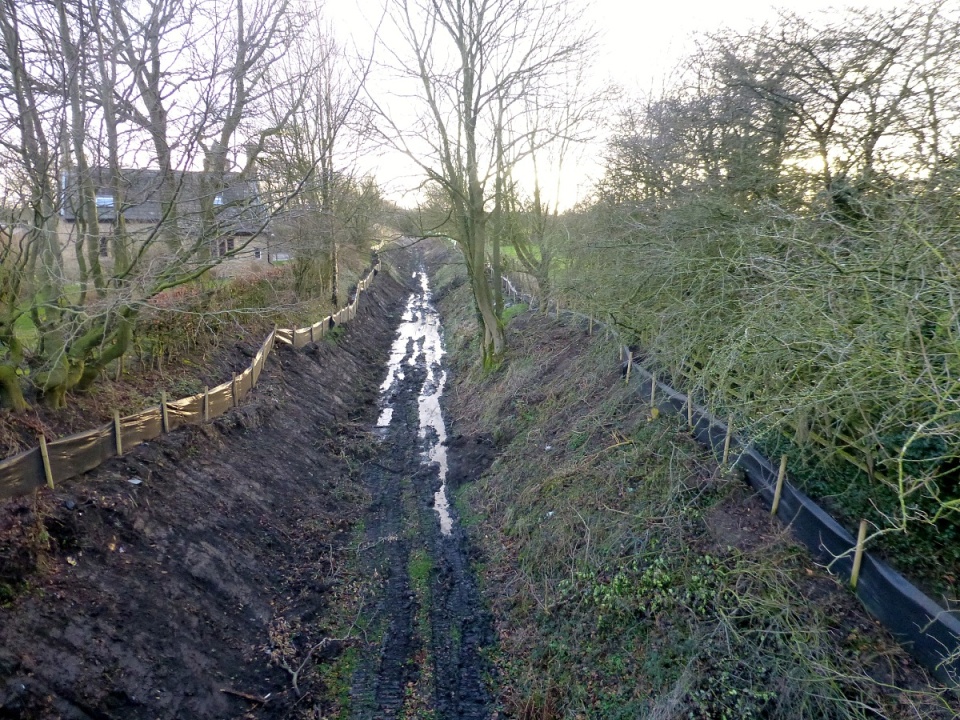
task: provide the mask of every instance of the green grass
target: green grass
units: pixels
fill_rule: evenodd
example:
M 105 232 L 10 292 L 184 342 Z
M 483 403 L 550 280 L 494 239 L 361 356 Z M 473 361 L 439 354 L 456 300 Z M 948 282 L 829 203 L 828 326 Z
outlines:
M 505 326 L 515 317 L 527 311 L 529 306 L 525 303 L 518 303 L 505 308 L 502 319 Z
M 351 685 L 359 660 L 359 649 L 351 647 L 343 651 L 334 662 L 321 664 L 318 671 L 325 690 L 325 698 L 339 710 L 334 717 L 343 720 L 350 717 L 349 713 Z
M 408 572 L 412 586 L 417 593 L 428 593 L 430 580 L 434 566 L 430 555 L 423 550 L 417 550 L 412 553 L 408 565 Z

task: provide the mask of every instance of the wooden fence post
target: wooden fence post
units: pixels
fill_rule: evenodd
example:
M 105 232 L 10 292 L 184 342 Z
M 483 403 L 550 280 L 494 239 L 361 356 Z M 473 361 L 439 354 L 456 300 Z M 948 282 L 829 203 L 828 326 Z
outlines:
M 203 422 L 205 423 L 209 421 L 209 387 L 205 385 L 204 389 L 203 406 Z
M 732 427 L 733 417 L 732 413 L 728 415 L 727 422 L 727 427 L 723 450 L 721 466 L 725 468 L 728 463 L 730 446 L 732 437 Z
M 633 358 L 632 353 L 629 348 L 630 347 L 625 347 L 624 350 L 626 354 L 627 358 L 627 365 L 625 379 L 625 383 L 628 384 L 630 380 L 631 370 L 632 370 Z
M 781 458 L 778 474 L 777 482 L 771 511 L 771 515 L 776 515 L 779 505 L 785 480 L 788 456 L 784 453 Z
M 115 443 L 117 456 L 122 456 L 123 452 L 120 416 L 119 411 L 115 409 L 114 414 L 114 423 Z
M 161 409 L 162 431 L 167 434 L 170 430 L 167 402 L 167 394 L 165 390 L 161 392 Z
M 855 590 L 857 586 L 861 567 L 864 549 L 864 544 L 867 531 L 867 519 L 862 519 L 859 527 L 850 581 L 851 588 Z
M 694 428 L 693 415 L 692 394 L 688 393 L 686 406 L 687 416 L 688 428 L 692 430 Z
M 651 408 L 655 407 L 656 390 L 657 386 L 657 381 L 655 375 L 651 375 L 651 387 L 649 404 Z
M 238 407 L 239 403 L 238 391 L 237 374 L 235 371 L 232 376 L 231 390 L 232 404 L 234 408 Z
M 38 436 L 39 445 L 42 459 L 46 483 L 50 489 L 54 489 L 54 482 L 48 448 L 45 437 L 41 432 Z

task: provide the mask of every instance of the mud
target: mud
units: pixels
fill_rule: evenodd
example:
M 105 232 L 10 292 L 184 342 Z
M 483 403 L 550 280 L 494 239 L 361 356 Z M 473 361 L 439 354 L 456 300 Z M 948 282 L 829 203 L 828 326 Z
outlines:
M 420 271 L 415 276 L 415 293 L 406 310 L 384 383 L 380 423 L 380 462 L 367 464 L 363 475 L 375 501 L 365 519 L 364 568 L 367 575 L 379 579 L 383 589 L 366 610 L 377 622 L 380 638 L 375 647 L 367 646 L 354 676 L 350 695 L 353 718 L 391 718 L 427 712 L 434 718 L 485 718 L 491 715 L 489 692 L 484 679 L 489 670 L 481 651 L 493 642 L 491 621 L 483 606 L 469 567 L 470 547 L 454 509 L 449 505 L 446 486 L 467 480 L 459 454 L 464 444 L 461 437 L 448 446 L 441 401 L 448 370 L 443 365 L 439 320 L 431 304 L 426 276 Z
M 361 302 L 357 319 L 330 338 L 298 352 L 279 346 L 249 403 L 206 426 L 176 431 L 57 489 L 0 507 L 0 718 L 315 718 L 343 708 L 357 718 L 386 718 L 423 710 L 438 718 L 478 718 L 490 716 L 481 650 L 493 637 L 469 570 L 469 546 L 451 508 L 445 535 L 433 505 L 442 487 L 441 460 L 450 452 L 449 483 L 466 480 L 489 453 L 455 434 L 447 444 L 441 418 L 421 418 L 420 407 L 437 412 L 445 378 L 438 323 L 432 327 L 436 343 L 412 363 L 405 347 L 403 372 L 389 393 L 390 413 L 380 394 L 394 336 L 411 291 L 424 289 L 407 274 L 402 285 L 383 273 Z M 335 704 L 320 667 L 336 660 L 350 646 L 358 653 L 348 707 Z M 368 630 L 341 635 L 337 620 L 356 598 L 365 597 L 361 610 Z M 360 563 L 363 588 L 347 584 L 348 567 Z M 260 338 L 252 338 L 238 355 L 253 350 Z

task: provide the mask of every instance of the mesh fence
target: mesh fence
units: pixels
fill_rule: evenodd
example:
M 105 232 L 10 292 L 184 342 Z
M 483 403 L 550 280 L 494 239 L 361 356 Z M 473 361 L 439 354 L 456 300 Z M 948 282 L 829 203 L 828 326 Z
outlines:
M 350 305 L 306 328 L 276 329 L 265 339 L 249 367 L 229 380 L 198 394 L 170 401 L 164 398 L 158 406 L 127 416 L 117 415 L 113 422 L 49 442 L 42 435 L 38 439 L 38 446 L 0 461 L 0 499 L 8 499 L 26 494 L 46 485 L 50 487 L 95 468 L 110 458 L 118 456 L 139 444 L 156 438 L 181 426 L 208 422 L 240 404 L 256 385 L 277 339 L 298 348 L 320 339 L 331 329 L 355 318 L 360 296 L 370 285 L 381 268 L 378 262 L 361 278 Z

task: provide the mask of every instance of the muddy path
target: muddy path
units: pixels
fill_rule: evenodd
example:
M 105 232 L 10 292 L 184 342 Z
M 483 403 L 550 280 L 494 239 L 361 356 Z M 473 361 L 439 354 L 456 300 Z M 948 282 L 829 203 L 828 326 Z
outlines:
M 268 362 L 259 386 L 243 406 L 204 426 L 182 428 L 56 488 L 0 506 L 0 717 L 48 719 L 190 718 L 194 719 L 323 717 L 329 705 L 320 670 L 358 640 L 340 639 L 332 619 L 352 590 L 344 581 L 343 568 L 355 556 L 353 526 L 370 502 L 362 468 L 380 452 L 371 431 L 377 416 L 378 388 L 408 291 L 383 272 L 361 300 L 357 318 L 330 337 L 298 352 L 280 346 Z M 236 364 L 246 364 L 262 338 L 237 343 Z
M 449 502 L 448 488 L 463 480 L 463 468 L 474 464 L 461 437 L 448 438 L 443 412 L 443 392 L 448 372 L 443 361 L 442 329 L 432 301 L 426 274 L 419 268 L 409 276 L 413 287 L 391 354 L 387 375 L 381 386 L 380 415 L 377 425 L 378 451 L 362 472 L 373 501 L 365 517 L 362 550 L 363 573 L 375 580 L 380 589 L 365 608 L 375 630 L 354 673 L 350 692 L 352 717 L 366 719 L 391 717 L 486 718 L 491 714 L 483 649 L 492 643 L 492 626 L 470 571 L 470 545 Z
M 135 719 L 307 718 L 330 717 L 481 718 L 490 717 L 483 648 L 491 643 L 491 626 L 470 573 L 470 547 L 452 508 L 441 518 L 444 481 L 456 483 L 489 461 L 488 452 L 446 432 L 441 407 L 446 378 L 440 326 L 422 275 L 406 270 L 398 282 L 384 272 L 361 299 L 357 319 L 299 352 L 279 345 L 249 401 L 206 426 L 181 428 L 52 490 L 0 505 L 0 718 Z M 262 338 L 237 343 L 235 363 L 245 366 Z M 342 660 L 347 668 L 344 691 L 329 674 Z

